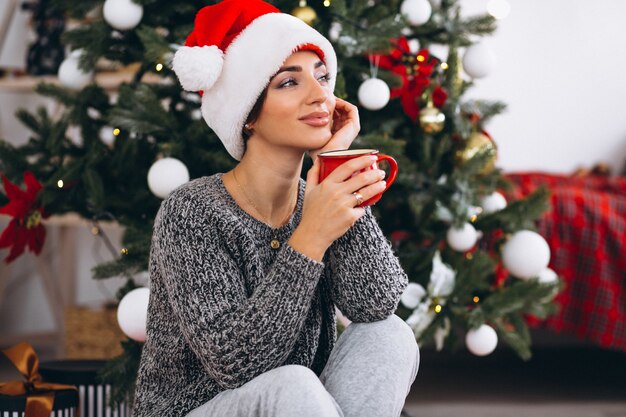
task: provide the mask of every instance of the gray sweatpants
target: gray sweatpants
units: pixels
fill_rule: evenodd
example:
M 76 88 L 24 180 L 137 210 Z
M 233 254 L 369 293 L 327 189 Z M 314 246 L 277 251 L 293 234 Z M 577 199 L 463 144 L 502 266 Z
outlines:
M 412 331 L 406 323 L 393 314 L 385 320 L 369 323 L 351 323 L 339 338 L 320 377 L 308 368 L 300 365 L 287 365 L 265 372 L 238 388 L 224 391 L 203 405 L 191 411 L 187 417 L 359 417 L 399 417 L 410 387 L 416 376 L 419 363 L 419 351 Z

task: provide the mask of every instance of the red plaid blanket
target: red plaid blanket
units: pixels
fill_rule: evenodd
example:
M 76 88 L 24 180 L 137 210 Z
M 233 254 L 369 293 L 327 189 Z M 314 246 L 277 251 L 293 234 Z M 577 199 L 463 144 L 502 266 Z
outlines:
M 545 325 L 555 331 L 575 334 L 578 338 L 588 340 L 606 348 L 619 349 L 626 352 L 626 178 L 609 178 L 596 176 L 574 177 L 536 173 L 520 173 L 506 175 L 515 185 L 512 195 L 517 198 L 527 195 L 543 184 L 551 190 L 551 208 L 538 223 L 538 230 L 546 239 L 551 249 L 550 267 L 565 281 L 566 287 L 556 300 L 561 306 L 560 312 L 548 319 Z

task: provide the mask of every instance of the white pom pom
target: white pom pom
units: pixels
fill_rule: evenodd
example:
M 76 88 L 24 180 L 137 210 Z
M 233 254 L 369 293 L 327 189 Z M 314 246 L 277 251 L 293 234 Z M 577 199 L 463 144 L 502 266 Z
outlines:
M 143 14 L 143 6 L 137 4 L 130 0 L 106 0 L 103 6 L 103 16 L 106 22 L 114 28 L 120 30 L 129 30 L 135 28 L 141 21 Z
M 389 102 L 390 96 L 390 90 L 388 85 L 383 80 L 376 78 L 371 78 L 362 83 L 358 91 L 358 97 L 361 104 L 368 110 L 378 110 L 384 107 Z
M 118 323 L 122 331 L 130 338 L 139 342 L 144 342 L 146 338 L 146 327 L 149 298 L 149 288 L 136 288 L 125 295 L 120 302 L 117 311 L 117 317 Z
M 504 245 L 502 249 L 502 261 L 504 266 L 514 276 L 521 279 L 527 279 L 535 277 L 548 266 L 550 258 L 550 249 L 547 243 L 543 237 L 534 231 L 524 230 L 515 233 Z
M 173 58 L 172 67 L 178 78 L 183 88 L 188 91 L 194 91 L 207 90 L 211 88 L 221 74 L 224 60 L 223 53 L 216 45 L 211 46 L 193 47 L 182 47 L 177 50 Z
M 479 238 L 479 234 L 473 226 L 473 225 L 469 223 L 465 223 L 462 228 L 459 229 L 452 227 L 448 230 L 446 237 L 449 245 L 453 250 L 460 252 L 464 252 L 472 248 L 476 243 Z
M 464 71 L 473 78 L 481 78 L 486 76 L 492 71 L 496 64 L 496 59 L 495 55 L 487 45 L 483 43 L 477 43 L 467 48 L 462 61 Z
M 484 356 L 493 352 L 497 345 L 498 341 L 497 334 L 493 328 L 484 324 L 477 329 L 469 331 L 466 335 L 465 342 L 469 351 L 478 356 Z
M 148 185 L 153 194 L 161 198 L 166 198 L 172 190 L 189 181 L 189 173 L 187 167 L 180 160 L 173 158 L 163 158 L 154 163 L 149 170 L 148 175 Z
M 432 12 L 432 7 L 428 0 L 405 0 L 401 6 L 401 13 L 406 16 L 408 21 L 413 25 L 420 25 L 426 23 L 430 19 Z
M 507 202 L 505 198 L 501 193 L 497 192 L 493 192 L 493 193 L 489 195 L 484 197 L 481 202 L 481 205 L 483 209 L 484 213 L 491 213 L 502 210 L 507 207 Z
M 422 298 L 426 295 L 426 291 L 422 285 L 415 283 L 409 283 L 406 288 L 401 297 L 402 304 L 408 308 L 413 309 L 417 307 Z

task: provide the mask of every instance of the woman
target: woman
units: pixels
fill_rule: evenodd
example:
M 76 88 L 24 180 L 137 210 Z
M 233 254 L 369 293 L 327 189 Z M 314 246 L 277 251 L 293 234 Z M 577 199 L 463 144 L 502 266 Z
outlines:
M 146 340 L 142 353 L 134 407 L 134 416 L 398 416 L 417 371 L 418 351 L 411 329 L 393 313 L 408 280 L 369 209 L 356 207 L 360 198 L 367 199 L 384 189 L 384 172 L 375 170 L 358 173 L 373 162 L 365 156 L 343 164 L 319 184 L 317 154 L 323 150 L 348 148 L 360 129 L 357 108 L 333 95 L 336 60 L 332 47 L 324 37 L 302 22 L 259 0 L 227 0 L 199 11 L 194 30 L 174 59 L 174 69 L 185 90 L 203 90 L 202 111 L 205 119 L 239 163 L 231 172 L 195 179 L 173 191 L 160 207 L 154 226 L 150 260 L 151 291 Z M 353 322 L 336 342 L 335 305 Z M 299 178 L 306 151 L 316 160 L 305 181 Z

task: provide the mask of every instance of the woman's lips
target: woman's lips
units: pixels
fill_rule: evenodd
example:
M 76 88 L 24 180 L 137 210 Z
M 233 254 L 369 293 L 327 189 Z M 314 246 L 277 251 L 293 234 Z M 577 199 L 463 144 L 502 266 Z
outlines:
M 329 117 L 327 116 L 325 117 L 311 117 L 300 119 L 303 123 L 307 124 L 314 127 L 323 127 L 328 125 L 329 123 Z

